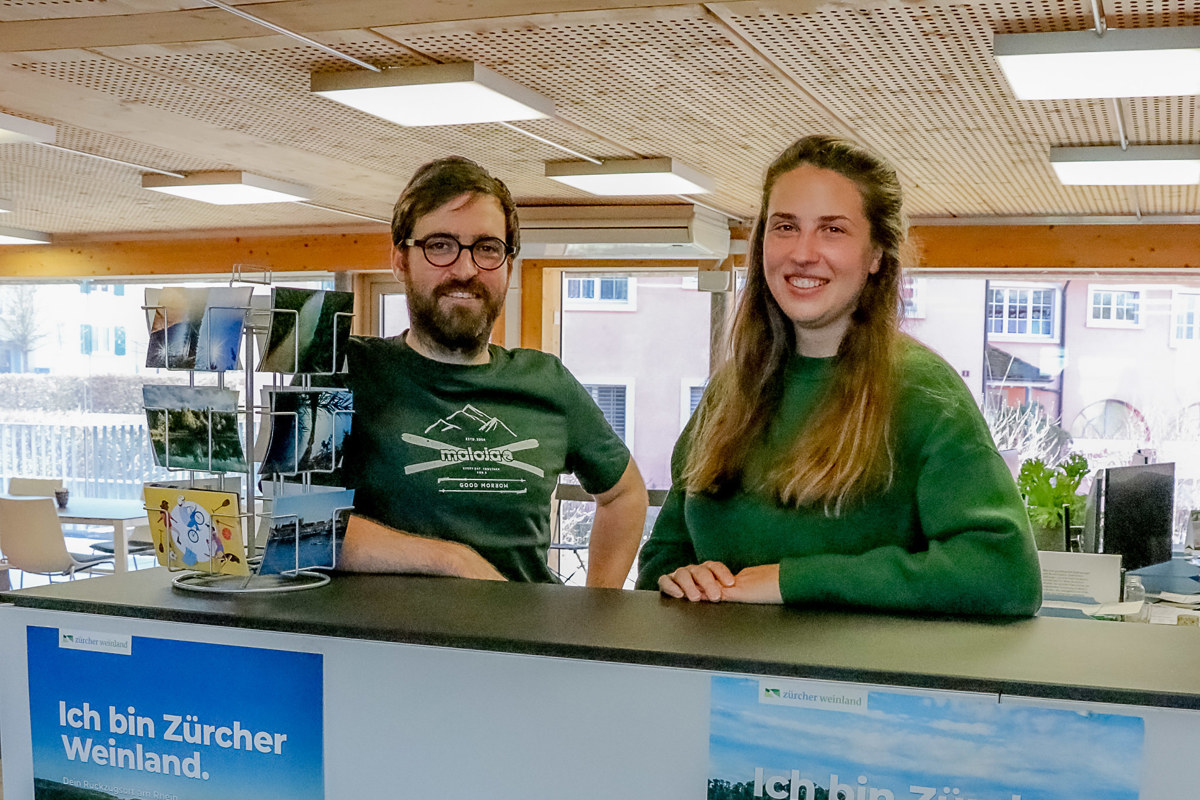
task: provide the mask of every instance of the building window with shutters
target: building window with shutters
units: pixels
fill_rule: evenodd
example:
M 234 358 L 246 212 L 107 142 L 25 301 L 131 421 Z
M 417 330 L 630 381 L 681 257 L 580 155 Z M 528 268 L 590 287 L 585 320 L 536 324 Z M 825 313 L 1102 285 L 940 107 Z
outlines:
M 84 355 L 90 355 L 93 351 L 94 344 L 93 341 L 93 327 L 89 324 L 82 324 L 80 327 L 80 353 Z
M 686 377 L 680 380 L 680 421 L 679 425 L 681 432 L 694 413 L 700 402 L 707 384 L 707 378 L 701 377 Z
M 629 385 L 625 383 L 584 384 L 586 389 L 600 408 L 605 418 L 625 443 L 630 444 L 632 431 L 630 407 L 632 392 Z

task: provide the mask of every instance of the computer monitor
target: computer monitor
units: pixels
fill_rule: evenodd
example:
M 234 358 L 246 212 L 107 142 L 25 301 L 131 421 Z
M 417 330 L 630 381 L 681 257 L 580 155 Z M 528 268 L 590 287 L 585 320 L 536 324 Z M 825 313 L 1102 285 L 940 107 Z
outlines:
M 1129 571 L 1170 560 L 1174 518 L 1174 463 L 1159 463 L 1102 469 L 1096 475 L 1088 499 L 1082 550 L 1088 552 L 1113 553 L 1122 555 L 1122 566 Z

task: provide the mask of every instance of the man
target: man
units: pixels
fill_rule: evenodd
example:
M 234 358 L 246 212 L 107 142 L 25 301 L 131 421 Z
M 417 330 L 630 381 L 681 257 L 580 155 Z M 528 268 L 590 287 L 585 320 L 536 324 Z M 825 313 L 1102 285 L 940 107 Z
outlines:
M 573 472 L 596 499 L 595 521 L 590 535 L 588 585 L 621 587 L 637 551 L 647 506 L 647 493 L 636 464 L 588 394 L 555 357 L 532 350 L 507 350 L 487 342 L 502 307 L 520 240 L 515 205 L 504 184 L 467 159 L 447 158 L 420 167 L 398 200 L 392 222 L 391 268 L 406 286 L 411 328 L 393 339 L 355 338 L 349 347 L 347 384 L 355 394 L 355 419 L 343 459 L 347 485 L 355 488 L 355 512 L 348 526 L 340 564 L 347 570 L 451 575 L 471 578 L 554 582 L 545 558 L 550 536 L 550 501 L 560 473 Z

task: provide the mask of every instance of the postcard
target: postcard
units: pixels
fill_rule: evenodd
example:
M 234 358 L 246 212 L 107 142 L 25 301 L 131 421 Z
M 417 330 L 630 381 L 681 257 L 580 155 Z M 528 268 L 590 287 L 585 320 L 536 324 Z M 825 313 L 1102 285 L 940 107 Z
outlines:
M 351 425 L 353 402 L 352 392 L 342 389 L 281 389 L 268 392 L 270 408 L 270 439 L 260 467 L 260 475 L 294 475 L 301 472 L 331 472 L 340 465 L 343 443 Z
M 252 287 L 167 287 L 162 289 L 147 288 L 145 301 L 150 334 L 146 362 L 146 367 L 186 370 L 216 371 L 236 369 L 247 310 L 253 291 Z
M 165 468 L 221 472 L 246 470 L 247 466 L 243 450 L 235 390 L 210 387 L 147 385 L 142 389 L 152 447 L 156 464 Z
M 150 326 L 146 365 L 150 368 L 193 369 L 200 327 L 207 301 L 208 290 L 203 288 L 167 287 L 159 290 L 147 289 L 146 303 Z
M 343 490 L 293 493 L 303 487 L 288 487 L 289 493 L 276 496 L 271 502 L 270 527 L 259 574 L 275 574 L 308 569 L 327 569 L 336 567 L 349 516 L 353 506 L 354 490 Z
M 207 290 L 206 306 L 200 323 L 194 360 L 194 369 L 204 371 L 217 371 L 232 370 L 238 368 L 244 328 L 253 291 L 252 287 L 218 287 Z
M 147 484 L 144 489 L 145 504 L 156 554 L 160 565 L 172 568 L 185 568 L 206 572 L 237 575 L 249 575 L 244 544 L 239 495 L 234 492 L 182 487 L 172 484 Z
M 325 374 L 341 371 L 344 364 L 345 346 L 349 336 L 353 293 L 278 287 L 273 292 L 271 321 L 266 345 L 258 369 L 271 372 Z

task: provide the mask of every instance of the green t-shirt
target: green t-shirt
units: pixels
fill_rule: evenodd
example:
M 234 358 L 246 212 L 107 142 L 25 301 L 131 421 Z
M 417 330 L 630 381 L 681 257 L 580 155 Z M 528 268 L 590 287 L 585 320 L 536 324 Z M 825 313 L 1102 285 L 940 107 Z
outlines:
M 355 412 L 343 459 L 346 486 L 354 488 L 356 513 L 412 534 L 455 541 L 471 546 L 512 581 L 555 582 L 545 560 L 550 537 L 550 500 L 560 474 L 575 473 L 584 489 L 596 494 L 614 487 L 629 464 L 629 452 L 588 393 L 555 356 L 537 351 L 490 346 L 487 365 L 454 365 L 427 359 L 410 348 L 401 336 L 388 339 L 353 337 L 348 347 L 347 386 L 353 391 Z
M 826 515 L 820 507 L 791 508 L 754 491 L 737 491 L 728 496 L 686 495 L 677 487 L 691 432 L 689 423 L 672 457 L 676 486 L 672 489 L 639 559 L 638 588 L 655 589 L 658 577 L 681 566 L 711 560 L 723 562 L 734 572 L 751 565 L 780 563 L 780 589 L 786 603 L 849 606 L 915 611 L 1029 615 L 1040 606 L 1040 571 L 1023 501 L 967 387 L 951 367 L 925 347 L 909 341 L 902 345 L 898 398 L 893 420 L 894 473 L 891 488 L 857 502 L 838 516 Z M 748 455 L 743 484 L 749 486 L 795 438 L 825 394 L 833 375 L 834 360 L 795 357 L 787 364 L 780 407 L 762 442 Z

